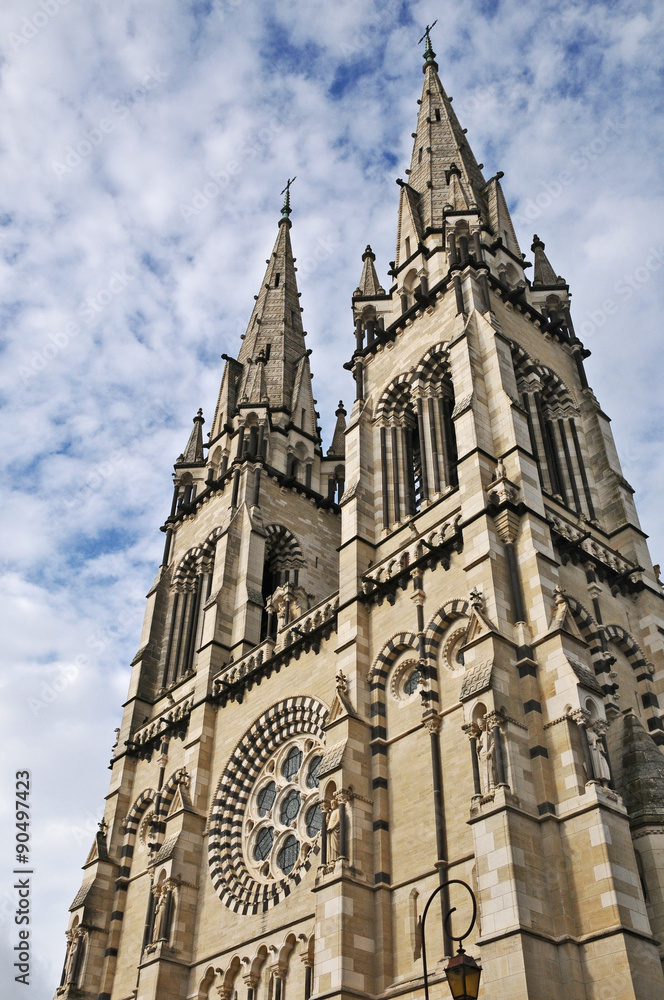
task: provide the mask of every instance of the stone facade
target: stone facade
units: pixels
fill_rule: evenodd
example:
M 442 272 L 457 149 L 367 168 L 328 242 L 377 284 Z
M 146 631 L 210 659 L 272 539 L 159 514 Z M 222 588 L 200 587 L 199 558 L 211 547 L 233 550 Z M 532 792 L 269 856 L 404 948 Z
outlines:
M 422 912 L 440 882 L 463 879 L 478 897 L 478 920 L 465 946 L 483 965 L 481 996 L 514 1000 L 662 1000 L 664 913 L 664 732 L 658 700 L 664 687 L 664 608 L 662 592 L 604 414 L 585 378 L 583 346 L 572 329 L 568 286 L 552 269 L 540 239 L 533 238 L 534 272 L 530 281 L 497 176 L 485 181 L 440 82 L 429 40 L 409 180 L 401 180 L 397 247 L 389 292 L 380 286 L 369 246 L 353 301 L 356 341 L 348 347 L 357 396 L 348 414 L 340 404 L 332 447 L 323 454 L 299 305 L 287 194 L 274 248 L 238 358 L 227 358 L 209 441 L 204 445 L 201 413 L 175 469 L 174 501 L 165 525 L 165 555 L 152 588 L 113 760 L 106 810 L 71 911 L 65 968 L 56 996 L 124 1000 L 307 1000 L 311 997 L 423 997 Z M 445 996 L 444 957 L 454 953 L 435 903 L 426 926 L 431 983 Z M 450 887 L 441 893 L 457 936 L 470 911 L 470 898 Z

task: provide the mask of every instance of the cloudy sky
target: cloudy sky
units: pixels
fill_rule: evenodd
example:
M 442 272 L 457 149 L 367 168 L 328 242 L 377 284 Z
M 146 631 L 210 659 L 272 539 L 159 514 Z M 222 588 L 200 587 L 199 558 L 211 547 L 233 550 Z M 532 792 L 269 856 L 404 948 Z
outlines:
M 4 464 L 0 564 L 3 621 L 0 899 L 1 996 L 48 998 L 59 979 L 67 914 L 104 803 L 110 753 L 140 629 L 144 599 L 160 560 L 163 538 L 158 529 L 170 507 L 172 464 L 185 443 L 199 405 L 210 424 L 224 351 L 235 355 L 273 242 L 285 178 L 294 175 L 292 233 L 326 448 L 336 402 L 354 395 L 340 363 L 353 349 L 350 298 L 359 278 L 363 246 L 372 243 L 382 279 L 394 252 L 398 187 L 393 183 L 408 163 L 421 83 L 419 38 L 425 24 L 439 18 L 433 35 L 442 78 L 488 177 L 500 168 L 523 250 L 528 254 L 533 231 L 544 240 L 554 268 L 571 283 L 576 329 L 594 354 L 587 364 L 590 382 L 611 417 L 626 477 L 632 482 L 655 562 L 664 562 L 661 498 L 664 488 L 661 318 L 664 305 L 664 195 L 661 178 L 663 6 L 655 2 L 466 0 L 453 4 L 389 0 L 141 0 L 4 0 L 0 10 L 0 313 L 2 324 L 0 458 Z M 33 986 L 16 986 L 6 960 L 14 938 L 12 787 L 16 769 L 32 770 L 34 894 Z

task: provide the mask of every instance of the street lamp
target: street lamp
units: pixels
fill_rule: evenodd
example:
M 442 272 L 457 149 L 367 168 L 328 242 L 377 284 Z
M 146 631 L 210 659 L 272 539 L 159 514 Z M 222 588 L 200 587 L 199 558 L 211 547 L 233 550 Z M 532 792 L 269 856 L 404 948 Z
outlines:
M 477 1000 L 479 989 L 481 970 L 474 958 L 466 954 L 460 943 L 471 933 L 474 926 L 477 912 L 477 906 L 474 894 L 469 886 L 461 880 L 453 879 L 438 886 L 433 892 L 426 903 L 422 917 L 422 948 L 425 1000 L 429 1000 L 428 977 L 426 953 L 425 926 L 426 917 L 431 903 L 438 893 L 453 884 L 458 884 L 464 887 L 470 894 L 473 906 L 472 919 L 464 935 L 454 936 L 448 923 L 456 908 L 452 907 L 445 917 L 444 922 L 451 940 L 459 942 L 458 954 L 451 958 L 445 970 L 449 987 L 454 1000 Z

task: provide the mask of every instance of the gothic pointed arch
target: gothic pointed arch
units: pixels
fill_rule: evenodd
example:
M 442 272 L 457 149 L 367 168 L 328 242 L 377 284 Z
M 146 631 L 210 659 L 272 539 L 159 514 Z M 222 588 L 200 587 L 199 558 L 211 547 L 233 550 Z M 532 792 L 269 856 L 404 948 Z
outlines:
M 420 436 L 425 442 L 427 457 L 423 467 L 429 481 L 425 485 L 427 494 L 438 494 L 458 485 L 457 462 L 458 455 L 453 418 L 455 406 L 455 395 L 450 371 L 448 346 L 440 341 L 428 350 L 417 365 L 413 377 L 413 390 L 416 400 Z
M 261 593 L 263 604 L 261 627 L 261 640 L 265 639 L 274 627 L 274 620 L 270 617 L 274 612 L 272 597 L 280 587 L 290 584 L 297 588 L 300 583 L 300 572 L 306 565 L 299 541 L 290 529 L 279 523 L 272 523 L 265 528 L 265 549 L 263 575 Z
M 394 379 L 383 392 L 376 408 L 375 418 L 376 422 L 387 422 L 401 415 L 411 400 L 412 374 L 401 374 Z
M 453 599 L 444 603 L 431 618 L 425 629 L 425 651 L 430 667 L 435 669 L 442 639 L 451 624 L 460 619 L 469 619 L 471 607 L 469 602 L 463 599 Z
M 203 623 L 203 609 L 211 593 L 216 544 L 224 529 L 218 526 L 207 537 L 203 543 L 187 550 L 176 567 L 172 579 L 167 628 L 165 632 L 166 639 L 162 652 L 162 688 L 166 688 L 193 672 Z
M 270 524 L 265 528 L 266 540 L 266 548 L 270 554 L 270 558 L 276 570 L 283 572 L 302 568 L 305 564 L 300 544 L 291 530 L 282 524 Z
M 388 674 L 393 664 L 403 651 L 410 649 L 418 653 L 418 638 L 413 632 L 403 631 L 392 636 L 384 645 L 371 666 L 367 678 L 371 686 L 372 693 L 384 696 Z
M 586 607 L 577 599 L 570 595 L 565 594 L 565 599 L 581 636 L 588 646 L 590 655 L 593 659 L 602 654 L 602 647 L 600 635 L 600 627 Z
M 622 626 L 614 623 L 602 626 L 607 643 L 612 644 L 626 659 L 633 673 L 635 684 L 635 696 L 637 700 L 637 709 L 645 718 L 649 731 L 659 744 L 664 743 L 664 725 L 660 717 L 658 697 L 654 690 L 651 679 L 651 669 L 642 649 L 632 634 Z M 618 672 L 618 691 L 620 688 L 620 671 L 616 663 L 614 667 Z M 625 699 L 621 704 L 624 710 L 628 707 Z
M 578 514 L 594 519 L 596 515 L 589 474 L 583 452 L 583 436 L 578 405 L 567 383 L 553 370 L 536 359 L 531 358 L 521 346 L 511 342 L 511 349 L 518 392 L 525 411 L 533 456 L 536 462 L 542 488 Z
M 439 342 L 428 350 L 416 366 L 413 376 L 413 386 L 432 386 L 437 387 L 442 382 L 450 377 L 449 358 L 449 345 L 443 342 Z

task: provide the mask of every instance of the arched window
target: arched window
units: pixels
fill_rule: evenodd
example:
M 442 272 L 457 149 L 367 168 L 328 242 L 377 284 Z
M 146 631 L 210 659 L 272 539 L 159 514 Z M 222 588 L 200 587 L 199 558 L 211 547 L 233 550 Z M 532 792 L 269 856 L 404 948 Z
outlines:
M 283 525 L 276 524 L 266 527 L 265 555 L 262 588 L 262 594 L 264 605 L 262 619 L 260 641 L 266 638 L 274 628 L 274 619 L 270 619 L 269 605 L 270 599 L 277 588 L 288 582 L 299 585 L 299 574 L 304 562 L 300 546 L 294 535 Z
M 185 506 L 191 503 L 195 497 L 195 487 L 191 473 L 185 472 L 180 477 L 178 481 L 177 504 L 177 510 L 180 510 L 182 506 Z
M 344 466 L 340 465 L 335 468 L 334 473 L 328 480 L 328 499 L 339 504 L 343 495 L 345 488 L 345 470 Z
M 457 485 L 457 447 L 453 421 L 454 395 L 448 368 L 447 350 L 443 344 L 438 344 L 428 352 L 412 374 L 400 376 L 391 383 L 380 398 L 376 413 L 380 438 L 383 512 L 383 525 L 387 528 L 419 512 L 423 503 Z
M 404 279 L 403 286 L 403 294 L 406 300 L 405 305 L 407 309 L 415 303 L 415 291 L 419 284 L 417 272 L 414 268 L 411 268 Z
M 576 512 L 586 514 L 591 520 L 596 517 L 588 472 L 583 456 L 578 425 L 578 411 L 570 391 L 561 378 L 545 366 L 533 361 L 518 345 L 513 345 L 512 351 L 518 390 L 525 410 L 533 456 L 536 462 L 542 489 Z
M 189 551 L 181 561 L 173 576 L 171 599 L 167 624 L 161 687 L 165 688 L 192 672 L 203 622 L 202 608 L 210 596 L 214 566 L 215 539 L 211 537 L 201 546 Z

